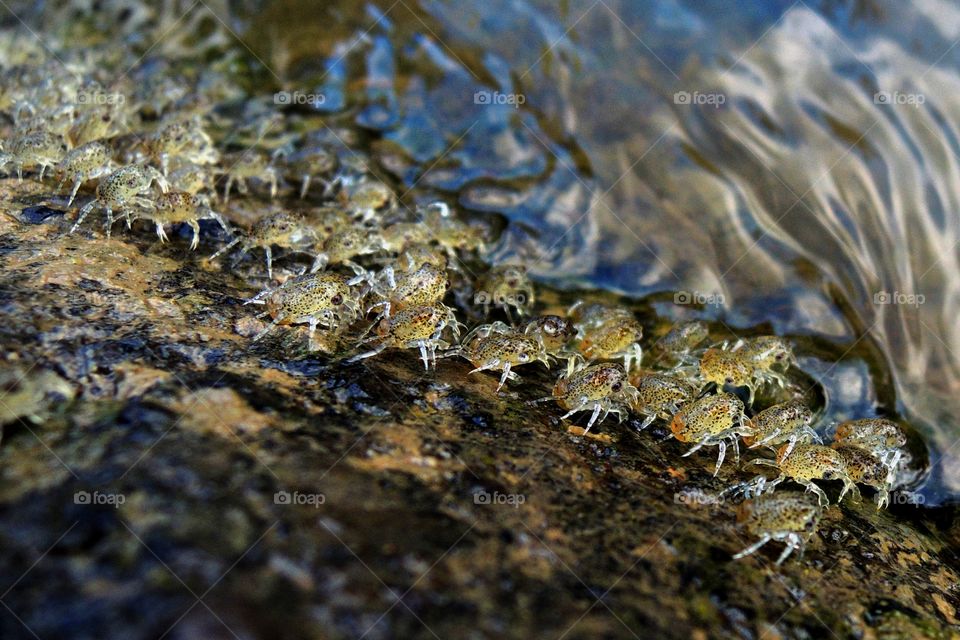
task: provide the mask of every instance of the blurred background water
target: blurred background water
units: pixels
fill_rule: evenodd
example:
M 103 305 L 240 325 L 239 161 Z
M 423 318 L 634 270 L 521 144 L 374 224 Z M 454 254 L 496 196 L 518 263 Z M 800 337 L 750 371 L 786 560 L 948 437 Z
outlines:
M 702 316 L 723 322 L 733 331 L 761 328 L 794 337 L 807 357 L 800 364 L 823 382 L 830 397 L 826 420 L 901 414 L 924 433 L 932 450 L 933 477 L 923 492 L 935 504 L 960 492 L 960 323 L 958 260 L 960 185 L 960 4 L 946 0 L 575 0 L 420 0 L 337 1 L 293 0 L 239 0 L 232 2 L 166 2 L 149 9 L 162 17 L 158 42 L 143 38 L 147 56 L 176 56 L 186 44 L 175 36 L 188 23 L 235 42 L 257 89 L 324 96 L 318 111 L 346 115 L 374 137 L 380 163 L 408 189 L 442 194 L 469 210 L 502 214 L 511 222 L 489 256 L 494 262 L 523 259 L 538 278 L 562 287 L 599 287 L 635 296 L 654 295 L 660 311 L 673 318 Z M 130 38 L 143 36 L 124 2 L 94 2 L 105 25 L 125 24 Z M 47 2 L 21 7 L 40 25 L 49 15 Z

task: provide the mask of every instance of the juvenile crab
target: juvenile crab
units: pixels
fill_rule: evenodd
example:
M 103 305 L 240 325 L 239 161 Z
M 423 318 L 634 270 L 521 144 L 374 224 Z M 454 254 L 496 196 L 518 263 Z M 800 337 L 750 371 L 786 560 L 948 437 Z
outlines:
M 429 230 L 432 240 L 439 244 L 450 256 L 455 256 L 457 251 L 481 250 L 485 244 L 485 231 L 482 227 L 469 224 L 456 217 L 445 202 L 438 201 L 417 208 L 417 213 L 423 224 Z
M 337 167 L 337 155 L 323 145 L 314 145 L 300 150 L 284 157 L 284 166 L 289 175 L 300 179 L 301 185 L 299 196 L 302 200 L 307 195 L 312 181 L 315 177 L 329 174 Z M 325 194 L 329 192 L 331 184 L 322 179 Z
M 175 155 L 182 159 L 198 164 L 213 164 L 219 160 L 219 154 L 214 146 L 210 137 L 203 129 L 202 124 L 198 117 L 175 120 L 161 126 L 144 140 L 144 145 L 150 157 L 159 164 L 164 175 L 168 174 L 168 167 L 170 158 Z
M 633 313 L 628 309 L 621 306 L 602 303 L 586 303 L 581 300 L 576 302 L 569 308 L 567 313 L 580 333 L 586 328 L 597 327 L 609 322 L 620 319 L 633 319 Z
M 682 456 L 689 456 L 704 446 L 718 446 L 719 450 L 714 476 L 718 473 L 724 459 L 728 440 L 732 446 L 737 461 L 739 461 L 738 437 L 753 434 L 753 429 L 747 424 L 742 401 L 733 394 L 721 393 L 715 395 L 706 396 L 685 404 L 673 416 L 670 427 L 674 437 L 681 442 L 696 444 Z
M 769 407 L 748 420 L 755 433 L 744 437 L 744 442 L 749 447 L 768 446 L 776 450 L 781 445 L 785 444 L 784 457 L 788 456 L 798 443 L 807 444 L 813 443 L 822 444 L 821 438 L 812 428 L 814 414 L 803 402 L 792 400 Z
M 586 429 L 587 433 L 599 417 L 601 421 L 610 413 L 615 413 L 621 423 L 628 412 L 628 408 L 636 402 L 637 390 L 629 383 L 626 373 L 620 364 L 602 363 L 566 373 L 559 378 L 553 389 L 553 397 L 560 406 L 568 411 L 560 419 L 566 419 L 575 413 L 593 410 Z
M 638 390 L 637 402 L 633 408 L 637 413 L 643 414 L 645 418 L 641 425 L 640 430 L 645 429 L 658 418 L 669 420 L 679 411 L 682 406 L 694 399 L 697 393 L 696 387 L 682 378 L 660 373 L 643 373 L 638 375 L 631 376 L 630 381 Z
M 246 195 L 249 191 L 246 180 L 251 178 L 265 181 L 269 186 L 270 198 L 276 197 L 278 189 L 279 174 L 270 161 L 263 154 L 251 149 L 235 155 L 224 157 L 223 165 L 227 167 L 226 174 L 226 181 L 224 189 L 224 203 L 228 202 L 232 186 L 235 182 L 240 193 Z
M 679 324 L 674 327 L 654 344 L 652 350 L 656 357 L 656 363 L 665 359 L 681 366 L 694 364 L 698 361 L 691 353 L 709 337 L 709 331 L 707 325 L 701 321 L 696 320 Z
M 802 553 L 804 545 L 814 535 L 822 515 L 822 506 L 805 493 L 783 492 L 777 494 L 761 496 L 741 503 L 737 510 L 737 521 L 750 535 L 760 537 L 757 542 L 734 555 L 733 559 L 740 559 L 752 554 L 770 541 L 779 541 L 786 545 L 776 562 L 779 566 L 797 549 Z
M 758 384 L 774 382 L 783 388 L 787 383 L 784 374 L 791 365 L 795 363 L 796 359 L 790 344 L 786 339 L 776 336 L 760 336 L 747 339 L 741 342 L 739 348 L 735 348 L 735 352 L 740 353 L 753 370 L 752 374 Z M 783 371 L 779 371 L 774 367 L 782 367 Z
M 642 349 L 639 342 L 643 334 L 643 329 L 639 322 L 631 316 L 630 317 L 616 316 L 599 324 L 581 326 L 580 338 L 577 346 L 579 350 L 588 361 L 595 360 L 613 360 L 623 358 L 624 368 L 629 373 L 634 363 L 639 364 L 642 359 Z
M 474 303 L 483 306 L 485 314 L 489 314 L 490 306 L 500 307 L 512 322 L 512 316 L 509 308 L 514 308 L 519 316 L 525 316 L 527 311 L 534 303 L 534 289 L 532 283 L 527 276 L 525 267 L 513 265 L 502 265 L 491 268 L 481 279 L 474 297 Z
M 572 323 L 568 320 L 556 315 L 542 315 L 532 319 L 525 325 L 523 330 L 524 334 L 538 337 L 547 353 L 552 356 L 569 359 L 577 356 L 574 352 L 568 351 L 567 347 L 575 333 Z
M 67 179 L 73 182 L 67 207 L 71 206 L 79 189 L 83 182 L 104 176 L 115 170 L 110 149 L 104 144 L 100 142 L 89 142 L 71 150 L 63 159 L 58 167 L 62 177 L 57 189 L 59 193 Z
M 890 470 L 893 475 L 905 454 L 904 448 L 908 441 L 907 436 L 902 427 L 892 420 L 881 418 L 867 418 L 843 422 L 836 427 L 834 439 L 837 444 L 851 445 L 863 448 L 879 458 Z
M 506 381 L 518 378 L 517 374 L 512 371 L 513 367 L 541 361 L 548 369 L 550 365 L 550 357 L 546 351 L 542 342 L 537 337 L 516 333 L 495 333 L 484 336 L 478 335 L 464 337 L 464 345 L 459 348 L 459 354 L 477 367 L 468 373 L 496 370 L 503 371 L 497 389 L 498 394 Z
M 699 366 L 700 376 L 704 383 L 714 383 L 721 388 L 725 386 L 734 387 L 747 387 L 749 391 L 749 399 L 748 404 L 752 404 L 755 393 L 755 386 L 753 380 L 753 367 L 741 352 L 729 351 L 717 348 L 710 348 L 701 357 Z
M 390 347 L 401 348 L 419 348 L 424 367 L 427 371 L 432 363 L 435 367 L 437 348 L 449 348 L 450 344 L 441 337 L 448 326 L 455 337 L 459 339 L 461 323 L 457 320 L 453 310 L 440 303 L 408 307 L 388 318 L 382 319 L 377 326 L 376 335 L 361 341 L 366 342 L 379 339 L 379 344 L 372 350 L 350 358 L 348 363 L 375 356 Z
M 157 170 L 151 167 L 139 164 L 122 167 L 102 179 L 98 185 L 95 198 L 80 209 L 79 216 L 69 233 L 74 233 L 88 214 L 97 206 L 105 210 L 107 217 L 106 234 L 109 239 L 114 219 L 113 214 L 114 208 L 123 211 L 129 229 L 131 222 L 130 207 L 135 206 L 146 209 L 152 208 L 152 201 L 140 195 L 150 189 L 155 181 L 164 193 L 168 190 L 167 183 Z
M 335 233 L 324 240 L 312 266 L 311 270 L 316 271 L 332 264 L 342 264 L 351 268 L 358 274 L 362 274 L 365 270 L 351 259 L 356 257 L 376 253 L 382 249 L 382 241 L 375 230 L 353 227 L 349 227 Z
M 393 311 L 408 307 L 442 302 L 450 285 L 446 270 L 429 263 L 424 263 L 415 271 L 400 272 L 399 277 L 391 266 L 386 267 L 372 284 L 373 293 L 383 299 L 368 308 L 368 312 L 378 307 L 383 307 L 382 316 L 389 317 Z M 364 277 L 358 276 L 354 282 Z
M 24 167 L 40 166 L 39 180 L 42 180 L 47 169 L 55 167 L 63 158 L 67 152 L 67 146 L 64 140 L 60 135 L 46 131 L 35 131 L 16 138 L 13 142 L 10 149 L 12 163 L 16 166 L 19 181 L 21 181 Z
M 209 260 L 214 260 L 220 255 L 231 250 L 237 243 L 241 244 L 241 256 L 256 247 L 261 247 L 265 251 L 268 276 L 272 280 L 272 249 L 273 245 L 300 252 L 307 252 L 317 241 L 316 233 L 300 217 L 283 212 L 278 213 L 258 220 L 252 227 L 247 238 L 238 236 L 211 256 Z
M 266 313 L 272 317 L 272 322 L 253 338 L 254 343 L 278 325 L 300 324 L 309 323 L 309 337 L 311 341 L 317 327 L 322 325 L 332 330 L 338 329 L 342 323 L 351 321 L 356 317 L 359 305 L 356 298 L 347 282 L 347 277 L 336 273 L 323 272 L 312 274 L 305 274 L 291 278 L 277 288 L 265 290 L 244 304 L 266 305 Z
M 364 221 L 370 220 L 381 210 L 393 208 L 396 202 L 396 194 L 385 184 L 375 180 L 362 180 L 348 189 L 346 193 L 346 206 L 352 215 Z
M 878 510 L 886 507 L 889 503 L 889 495 L 892 482 L 892 477 L 890 471 L 881 459 L 864 449 L 857 446 L 834 443 L 830 446 L 841 456 L 848 473 L 854 482 L 872 487 L 877 490 L 877 506 Z
M 137 213 L 135 217 L 146 219 L 155 223 L 157 235 L 162 242 L 166 242 L 167 238 L 164 228 L 164 224 L 185 223 L 189 225 L 193 233 L 190 249 L 195 250 L 199 243 L 199 219 L 212 219 L 218 222 L 225 232 L 230 230 L 222 216 L 211 209 L 207 198 L 180 191 L 171 191 L 159 196 L 156 200 L 152 209 L 145 210 Z
M 784 480 L 791 479 L 817 495 L 821 505 L 829 505 L 829 500 L 825 492 L 813 480 L 839 480 L 843 482 L 843 488 L 839 500 L 843 499 L 847 492 L 851 492 L 854 496 L 859 496 L 859 491 L 848 471 L 843 457 L 833 448 L 818 444 L 798 444 L 788 456 L 786 454 L 787 444 L 778 449 L 776 461 L 756 459 L 751 462 L 757 465 L 772 466 L 779 469 L 780 475 L 774 480 L 769 482 L 762 476 L 745 486 L 755 487 L 757 493 L 763 492 L 765 488 L 770 491 Z

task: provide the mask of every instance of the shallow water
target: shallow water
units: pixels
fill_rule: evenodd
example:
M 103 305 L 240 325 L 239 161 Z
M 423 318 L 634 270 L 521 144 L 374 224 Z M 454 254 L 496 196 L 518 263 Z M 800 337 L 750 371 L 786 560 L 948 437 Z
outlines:
M 838 364 L 815 371 L 828 389 L 827 421 L 875 414 L 901 414 L 920 428 L 931 444 L 934 469 L 923 495 L 934 504 L 960 491 L 958 388 L 960 337 L 956 321 L 960 289 L 957 273 L 960 93 L 960 5 L 940 0 L 917 2 L 656 2 L 499 0 L 481 3 L 384 1 L 361 6 L 338 2 L 319 10 L 310 2 L 274 2 L 255 20 L 237 19 L 243 40 L 265 63 L 264 78 L 291 91 L 324 95 L 323 112 L 351 108 L 354 120 L 380 136 L 381 162 L 408 187 L 429 188 L 457 197 L 465 209 L 502 213 L 511 223 L 490 257 L 495 261 L 523 258 L 540 278 L 561 286 L 595 286 L 637 296 L 659 294 L 658 310 L 673 318 L 699 316 L 722 321 L 734 332 L 761 326 L 804 339 Z M 348 102 L 359 86 L 364 100 Z

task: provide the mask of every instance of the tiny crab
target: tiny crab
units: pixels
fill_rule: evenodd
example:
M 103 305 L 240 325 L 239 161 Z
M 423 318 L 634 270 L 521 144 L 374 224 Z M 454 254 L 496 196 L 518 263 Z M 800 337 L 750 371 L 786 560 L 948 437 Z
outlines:
M 277 170 L 271 163 L 269 159 L 262 154 L 254 150 L 247 150 L 241 153 L 223 158 L 223 164 L 226 168 L 226 182 L 224 188 L 224 203 L 228 202 L 232 185 L 236 183 L 240 194 L 247 194 L 249 190 L 246 180 L 251 178 L 265 181 L 269 186 L 270 197 L 275 198 L 277 193 L 279 177 Z
M 568 315 L 576 326 L 581 335 L 585 328 L 597 327 L 617 319 L 633 319 L 633 313 L 625 307 L 600 303 L 586 303 L 579 300 L 568 309 Z
M 372 350 L 350 358 L 348 363 L 375 356 L 390 347 L 403 348 L 419 348 L 424 367 L 429 370 L 431 364 L 435 365 L 437 348 L 447 349 L 451 344 L 442 339 L 444 330 L 449 327 L 455 337 L 459 339 L 461 323 L 457 320 L 453 310 L 440 303 L 409 307 L 387 318 L 383 318 L 376 327 L 376 335 L 362 341 L 379 340 L 379 344 Z
M 449 289 L 450 284 L 445 270 L 429 263 L 424 263 L 417 270 L 401 272 L 398 276 L 392 267 L 388 266 L 381 273 L 381 278 L 373 282 L 373 292 L 383 300 L 372 305 L 367 312 L 378 307 L 383 308 L 382 316 L 389 317 L 393 311 L 407 307 L 441 302 Z
M 751 449 L 763 445 L 776 449 L 781 445 L 787 445 L 783 456 L 787 457 L 798 443 L 807 444 L 813 443 L 822 444 L 821 438 L 811 427 L 814 420 L 814 414 L 803 402 L 792 400 L 769 407 L 759 413 L 748 421 L 755 431 L 754 435 L 744 437 L 744 441 Z
M 503 371 L 497 389 L 498 394 L 508 379 L 516 379 L 518 375 L 511 370 L 514 367 L 535 362 L 542 362 L 548 369 L 550 365 L 550 357 L 538 337 L 517 333 L 496 333 L 485 336 L 476 335 L 472 340 L 469 336 L 463 340 L 466 344 L 459 349 L 459 354 L 477 367 L 469 373 L 494 370 Z
M 356 317 L 358 310 L 358 302 L 347 282 L 347 277 L 336 273 L 323 272 L 314 274 L 305 274 L 291 278 L 278 287 L 264 291 L 245 303 L 250 304 L 266 305 L 267 312 L 272 318 L 272 322 L 254 337 L 252 341 L 257 341 L 278 325 L 300 324 L 309 323 L 309 339 L 312 339 L 317 327 L 321 325 L 332 330 L 339 328 L 342 323 L 351 321 Z
M 568 351 L 567 347 L 575 333 L 572 323 L 568 320 L 556 315 L 544 315 L 533 318 L 526 324 L 523 330 L 525 334 L 538 336 L 548 354 L 560 358 L 570 358 L 576 355 L 572 352 Z
M 681 323 L 675 326 L 652 346 L 656 357 L 656 361 L 659 362 L 665 359 L 683 365 L 694 364 L 698 361 L 692 356 L 692 352 L 708 338 L 709 332 L 707 325 L 700 320 Z
M 186 160 L 199 164 L 211 164 L 219 161 L 219 154 L 214 146 L 210 137 L 203 129 L 202 124 L 199 118 L 188 118 L 176 120 L 162 125 L 144 140 L 145 147 L 150 157 L 160 165 L 163 175 L 167 174 L 170 157 L 176 156 L 181 160 Z
M 88 214 L 98 205 L 105 210 L 107 217 L 106 233 L 109 239 L 114 219 L 113 214 L 114 208 L 123 211 L 129 229 L 131 223 L 130 206 L 148 209 L 153 208 L 153 202 L 141 195 L 149 190 L 155 181 L 165 193 L 167 189 L 167 183 L 157 170 L 149 166 L 137 164 L 123 167 L 103 178 L 98 185 L 95 198 L 80 209 L 78 218 L 69 232 L 74 233 Z
M 40 166 L 39 180 L 42 180 L 47 169 L 55 167 L 63 159 L 67 152 L 67 146 L 63 138 L 59 135 L 45 131 L 33 131 L 15 139 L 10 147 L 12 163 L 16 165 L 18 180 L 22 181 L 23 167 Z
M 348 227 L 330 236 L 324 240 L 312 266 L 310 270 L 315 271 L 333 264 L 342 264 L 351 268 L 358 274 L 363 273 L 364 269 L 351 260 L 356 257 L 376 253 L 382 249 L 382 242 L 378 233 L 372 230 L 354 227 Z
M 222 216 L 211 209 L 207 198 L 180 191 L 171 191 L 159 196 L 156 200 L 152 209 L 138 212 L 137 217 L 146 219 L 155 223 L 157 235 L 163 243 L 168 240 L 163 225 L 174 223 L 185 223 L 189 225 L 193 233 L 190 249 L 195 250 L 199 243 L 199 219 L 214 219 L 225 231 L 229 231 L 228 226 Z
M 559 378 L 553 389 L 553 397 L 561 407 L 568 411 L 560 419 L 565 419 L 576 413 L 583 411 L 592 411 L 586 430 L 587 433 L 599 417 L 601 421 L 610 413 L 615 413 L 621 423 L 628 412 L 629 405 L 636 403 L 637 390 L 629 383 L 626 373 L 620 364 L 602 363 L 566 373 Z
M 715 348 L 710 348 L 701 357 L 699 366 L 700 376 L 705 383 L 716 383 L 721 389 L 725 386 L 734 387 L 748 387 L 750 396 L 748 404 L 752 404 L 755 392 L 755 386 L 753 382 L 753 367 L 744 357 L 742 353 Z
M 287 177 L 293 176 L 300 179 L 301 185 L 299 196 L 302 200 L 307 195 L 312 181 L 315 177 L 329 174 L 337 167 L 337 155 L 323 145 L 314 145 L 295 152 L 284 158 L 284 165 L 287 171 Z M 329 192 L 331 184 L 322 179 L 325 193 Z
M 669 420 L 688 402 L 694 399 L 697 393 L 696 387 L 682 378 L 665 374 L 655 373 L 645 373 L 631 377 L 631 382 L 638 390 L 637 404 L 632 408 L 638 413 L 644 414 L 645 418 L 641 425 L 640 430 L 645 429 L 658 418 Z
M 786 546 L 775 563 L 780 566 L 794 551 L 800 550 L 801 555 L 805 544 L 814 535 L 822 515 L 822 507 L 807 494 L 792 492 L 761 496 L 741 503 L 737 510 L 737 521 L 750 535 L 760 537 L 757 542 L 734 555 L 733 559 L 740 559 L 752 554 L 771 541 L 783 542 Z
M 844 462 L 845 467 L 852 480 L 856 483 L 873 487 L 877 492 L 877 508 L 882 509 L 888 505 L 890 489 L 893 479 L 890 471 L 881 459 L 874 455 L 869 451 L 856 446 L 834 443 L 830 446 L 838 452 Z
M 438 201 L 417 208 L 417 213 L 425 227 L 429 229 L 431 239 L 440 245 L 453 257 L 457 251 L 481 250 L 485 244 L 486 231 L 483 227 L 469 224 L 455 216 L 445 202 Z
M 748 339 L 739 343 L 739 347 L 735 347 L 735 352 L 740 353 L 753 368 L 752 374 L 758 384 L 764 384 L 768 382 L 774 382 L 783 388 L 786 384 L 785 372 L 796 360 L 792 348 L 786 339 L 776 336 L 761 336 Z M 782 367 L 783 371 L 779 371 L 774 367 Z
M 623 358 L 624 369 L 629 372 L 634 362 L 639 364 L 642 359 L 642 349 L 639 342 L 643 334 L 643 329 L 639 322 L 631 316 L 630 317 L 616 316 L 609 320 L 598 325 L 586 325 L 581 328 L 581 335 L 578 345 L 579 350 L 587 360 L 611 360 Z
M 364 180 L 348 189 L 346 206 L 352 215 L 366 221 L 372 219 L 378 211 L 392 208 L 397 200 L 393 191 L 384 183 L 374 180 Z
M 326 239 L 336 233 L 348 228 L 351 223 L 350 218 L 345 211 L 337 207 L 330 207 L 324 206 L 311 209 L 304 213 L 304 220 L 316 234 L 321 241 Z
M 685 458 L 704 446 L 718 446 L 719 450 L 714 476 L 718 473 L 724 459 L 728 440 L 732 446 L 737 461 L 739 461 L 738 437 L 753 434 L 753 430 L 746 422 L 743 403 L 737 396 L 727 393 L 720 393 L 716 395 L 706 396 L 685 404 L 672 418 L 670 427 L 674 437 L 683 443 L 695 443 L 694 447 L 685 453 Z
M 474 296 L 474 303 L 484 306 L 484 312 L 488 314 L 491 306 L 499 306 L 512 321 L 510 309 L 514 308 L 519 316 L 523 317 L 534 303 L 534 288 L 526 273 L 526 269 L 522 266 L 510 265 L 502 265 L 491 268 L 482 278 L 478 285 L 478 289 Z
M 397 253 L 401 252 L 409 246 L 415 244 L 427 243 L 430 239 L 430 231 L 427 225 L 417 222 L 396 222 L 383 228 L 381 234 L 385 250 Z
M 67 207 L 71 206 L 79 189 L 83 182 L 105 176 L 114 170 L 111 151 L 106 145 L 100 142 L 88 142 L 70 151 L 60 163 L 58 167 L 62 177 L 58 187 L 59 192 L 67 180 L 71 180 L 73 183 Z
M 813 480 L 841 480 L 844 486 L 839 498 L 841 501 L 848 491 L 859 497 L 859 492 L 847 469 L 843 458 L 835 449 L 819 444 L 798 444 L 787 457 L 786 452 L 789 445 L 784 445 L 778 450 L 776 461 L 761 459 L 752 460 L 753 464 L 777 467 L 781 474 L 774 480 L 769 482 L 762 476 L 750 483 L 758 493 L 763 492 L 765 488 L 770 491 L 784 480 L 791 479 L 817 495 L 821 505 L 829 505 L 829 500 L 825 492 Z
M 904 449 L 908 441 L 906 433 L 901 426 L 891 420 L 883 418 L 868 418 L 843 422 L 836 427 L 834 438 L 836 443 L 856 446 L 866 449 L 881 459 L 893 474 L 905 454 Z
M 248 237 L 244 238 L 239 236 L 234 239 L 215 253 L 208 259 L 213 260 L 220 255 L 229 251 L 240 242 L 241 246 L 241 256 L 257 246 L 265 249 L 268 277 L 272 279 L 272 249 L 273 245 L 301 252 L 305 252 L 314 245 L 317 239 L 316 234 L 300 217 L 287 213 L 281 212 L 258 220 L 252 227 Z

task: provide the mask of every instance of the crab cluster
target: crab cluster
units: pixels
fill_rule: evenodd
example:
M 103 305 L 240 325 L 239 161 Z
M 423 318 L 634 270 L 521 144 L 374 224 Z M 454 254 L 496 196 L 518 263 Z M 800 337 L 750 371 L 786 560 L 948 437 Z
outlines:
M 719 450 L 713 475 L 718 473 L 729 449 L 739 463 L 741 446 L 775 455 L 749 461 L 778 471 L 774 480 L 761 476 L 730 489 L 745 496 L 739 519 L 761 541 L 737 555 L 747 555 L 770 539 L 787 543 L 786 555 L 803 544 L 829 500 L 818 481 L 842 480 L 841 496 L 859 496 L 858 484 L 875 489 L 879 508 L 900 483 L 900 469 L 910 461 L 905 431 L 894 422 L 877 417 L 839 424 L 832 443 L 825 446 L 813 410 L 797 398 L 766 407 L 756 406 L 757 392 L 769 387 L 790 391 L 789 369 L 797 364 L 790 341 L 776 336 L 753 336 L 730 343 L 712 339 L 707 324 L 698 320 L 682 322 L 644 348 L 644 326 L 629 306 L 583 301 L 565 309 L 539 305 L 534 285 L 524 264 L 487 264 L 494 226 L 433 196 L 410 197 L 373 169 L 376 161 L 344 131 L 292 106 L 278 107 L 267 98 L 225 90 L 225 77 L 210 69 L 177 79 L 139 62 L 118 80 L 104 73 L 109 65 L 94 50 L 63 54 L 56 64 L 43 61 L 0 68 L 0 112 L 7 123 L 0 136 L 0 170 L 50 186 L 48 201 L 74 212 L 69 233 L 79 232 L 92 212 L 104 211 L 108 239 L 118 216 L 132 233 L 136 222 L 147 221 L 162 243 L 171 224 L 188 225 L 192 250 L 213 230 L 224 243 L 208 259 L 210 266 L 232 254 L 231 272 L 254 250 L 265 255 L 265 270 L 253 261 L 244 272 L 255 292 L 246 302 L 263 308 L 264 323 L 249 334 L 255 343 L 282 326 L 306 325 L 309 349 L 320 331 L 345 362 L 358 362 L 395 350 L 413 350 L 428 371 L 446 356 L 469 362 L 469 374 L 499 376 L 493 393 L 519 395 L 510 386 L 538 364 L 550 377 L 550 394 L 529 402 L 553 402 L 561 408 L 560 421 L 587 413 L 586 429 L 570 429 L 583 436 L 608 416 L 641 418 L 640 431 L 661 420 L 676 441 L 691 445 L 686 457 L 708 446 Z M 790 480 L 818 496 L 772 490 Z

